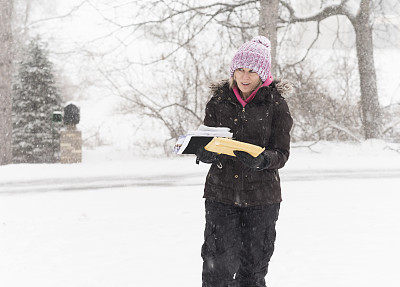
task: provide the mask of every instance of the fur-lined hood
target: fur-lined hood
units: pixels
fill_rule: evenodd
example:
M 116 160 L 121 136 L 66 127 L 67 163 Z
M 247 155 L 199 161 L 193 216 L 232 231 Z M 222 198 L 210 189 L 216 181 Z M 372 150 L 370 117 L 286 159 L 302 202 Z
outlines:
M 290 81 L 286 80 L 274 80 L 273 83 L 275 86 L 277 90 L 281 95 L 281 96 L 288 99 L 293 91 L 293 85 Z M 222 89 L 225 89 L 229 87 L 229 80 L 224 80 L 210 84 L 210 90 L 211 94 L 215 95 L 216 93 Z

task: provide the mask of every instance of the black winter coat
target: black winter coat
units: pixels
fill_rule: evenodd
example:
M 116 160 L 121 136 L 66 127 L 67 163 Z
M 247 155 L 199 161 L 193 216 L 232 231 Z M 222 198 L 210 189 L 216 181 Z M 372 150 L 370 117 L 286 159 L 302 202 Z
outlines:
M 270 86 L 260 88 L 254 98 L 243 108 L 230 88 L 228 82 L 224 81 L 211 87 L 213 96 L 207 104 L 204 125 L 214 127 L 229 127 L 233 133 L 233 139 L 257 145 L 266 148 L 264 152 L 271 160 L 269 165 L 263 170 L 257 170 L 246 167 L 235 157 L 220 155 L 218 161 L 212 164 L 207 175 L 204 192 L 204 198 L 220 202 L 244 207 L 258 205 L 278 203 L 282 201 L 278 169 L 284 166 L 289 157 L 290 143 L 290 132 L 293 122 L 288 106 L 282 95 L 288 88 L 288 83 L 274 81 Z

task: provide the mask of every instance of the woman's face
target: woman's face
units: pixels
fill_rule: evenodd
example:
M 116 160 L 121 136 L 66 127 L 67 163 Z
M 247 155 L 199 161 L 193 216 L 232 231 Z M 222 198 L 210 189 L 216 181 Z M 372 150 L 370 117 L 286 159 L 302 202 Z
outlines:
M 252 70 L 245 68 L 240 68 L 235 71 L 234 75 L 234 79 L 236 80 L 238 87 L 243 94 L 246 95 L 250 95 L 252 91 L 254 91 L 261 83 L 260 77 L 259 77 L 257 73 Z

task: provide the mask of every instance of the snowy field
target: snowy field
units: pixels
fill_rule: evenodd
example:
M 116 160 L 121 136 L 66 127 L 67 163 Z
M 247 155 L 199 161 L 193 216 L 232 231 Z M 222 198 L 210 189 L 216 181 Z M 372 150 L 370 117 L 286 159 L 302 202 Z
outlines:
M 85 151 L 83 164 L 61 165 L 16 165 L 0 166 L 0 286 L 9 287 L 124 287 L 131 286 L 150 287 L 171 286 L 178 287 L 201 286 L 201 260 L 200 253 L 204 223 L 202 191 L 208 164 L 195 165 L 193 157 L 177 156 L 170 158 L 135 158 L 124 152 L 98 151 Z M 273 256 L 267 281 L 269 287 L 377 287 L 400 287 L 399 259 L 400 255 L 400 154 L 382 142 L 369 141 L 353 145 L 320 143 L 309 148 L 293 148 L 291 157 L 286 167 L 281 170 L 283 201 L 277 228 L 276 252 Z

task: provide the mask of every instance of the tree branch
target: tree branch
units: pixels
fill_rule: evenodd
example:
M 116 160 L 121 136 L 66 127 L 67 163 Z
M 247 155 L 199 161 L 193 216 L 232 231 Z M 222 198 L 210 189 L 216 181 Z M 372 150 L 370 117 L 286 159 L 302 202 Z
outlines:
M 334 122 L 330 122 L 330 125 L 327 127 L 330 127 L 336 129 L 345 133 L 352 138 L 358 142 L 361 142 L 360 137 L 357 136 L 345 127 L 340 126 Z
M 202 122 L 202 120 L 194 111 L 190 109 L 185 106 L 178 103 L 174 103 L 163 107 L 159 109 L 160 112 L 165 109 L 167 109 L 173 107 L 178 107 L 185 110 L 191 114 L 200 122 Z
M 160 24 L 172 19 L 177 16 L 191 12 L 196 12 L 197 14 L 201 14 L 207 16 L 214 16 L 228 11 L 232 11 L 237 8 L 250 4 L 259 2 L 259 0 L 250 0 L 245 2 L 241 2 L 237 4 L 232 4 L 219 2 L 208 5 L 189 7 L 185 9 L 181 10 L 174 10 L 174 12 L 163 18 L 155 20 L 148 20 L 140 22 L 130 24 L 126 25 L 121 25 L 116 23 L 112 20 L 102 15 L 100 15 L 111 23 L 113 23 L 117 26 L 122 28 L 126 28 L 134 26 L 141 26 L 153 24 Z M 200 11 L 213 8 L 215 7 L 220 7 L 216 13 L 208 14 Z M 183 2 L 179 4 L 185 5 Z
M 291 145 L 291 148 L 302 148 L 306 147 L 307 148 L 311 151 L 317 153 L 321 153 L 312 149 L 312 146 L 317 144 L 319 141 L 320 140 L 313 142 L 308 145 Z
M 89 1 L 87 0 L 82 0 L 82 2 L 78 4 L 79 5 L 73 7 L 69 12 L 63 15 L 54 17 L 51 17 L 40 19 L 36 21 L 31 22 L 28 26 L 32 26 L 38 23 L 44 22 L 46 21 L 57 20 L 63 18 L 69 17 L 70 16 L 75 12 L 79 10 L 84 4 L 89 3 Z
M 285 22 L 291 23 L 304 22 L 317 21 L 321 21 L 333 15 L 343 15 L 349 18 L 350 19 L 354 18 L 346 9 L 345 5 L 346 5 L 349 0 L 342 0 L 340 4 L 333 5 L 329 6 L 326 7 L 314 14 L 309 16 L 300 17 L 296 15 L 295 16 L 295 11 L 291 5 L 286 1 L 282 0 L 280 0 L 280 4 L 288 10 L 289 14 L 289 19 Z
M 292 67 L 304 61 L 307 57 L 310 51 L 319 38 L 320 32 L 320 21 L 317 21 L 317 32 L 316 36 L 306 51 L 305 55 L 302 58 L 302 59 L 294 63 L 288 65 L 285 67 Z

